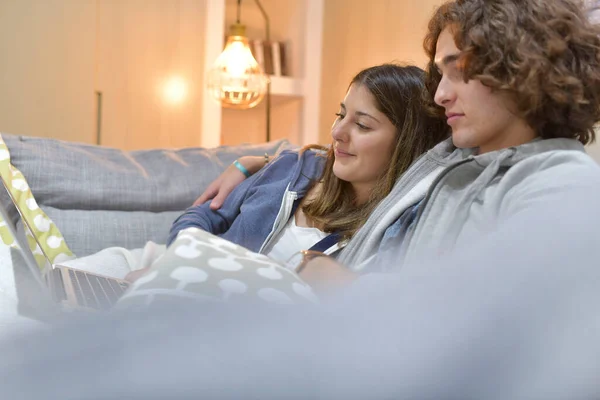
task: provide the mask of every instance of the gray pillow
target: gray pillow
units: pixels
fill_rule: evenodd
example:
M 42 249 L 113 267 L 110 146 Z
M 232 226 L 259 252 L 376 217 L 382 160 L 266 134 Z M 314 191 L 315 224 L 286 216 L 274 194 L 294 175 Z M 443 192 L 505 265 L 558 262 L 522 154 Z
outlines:
M 12 164 L 24 174 L 37 202 L 59 228 L 71 250 L 79 257 L 91 254 L 107 247 L 117 246 L 130 249 L 142 247 L 149 239 L 159 243 L 165 243 L 170 225 L 224 169 L 236 159 L 244 155 L 274 154 L 284 149 L 296 147 L 285 140 L 253 145 L 223 146 L 210 149 L 203 148 L 161 149 L 126 151 L 106 147 L 42 138 L 2 134 L 10 152 Z M 3 190 L 0 196 L 5 205 L 9 200 Z M 11 218 L 18 218 L 16 211 L 11 209 Z

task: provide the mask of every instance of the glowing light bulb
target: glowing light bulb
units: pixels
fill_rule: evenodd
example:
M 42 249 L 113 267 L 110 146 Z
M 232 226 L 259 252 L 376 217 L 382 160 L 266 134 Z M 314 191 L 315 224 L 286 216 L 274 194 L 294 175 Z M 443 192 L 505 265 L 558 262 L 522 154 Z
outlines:
M 230 108 L 245 109 L 254 107 L 262 100 L 267 90 L 268 78 L 252 55 L 247 38 L 242 35 L 233 35 L 228 37 L 225 48 L 216 60 L 208 75 L 208 88 L 212 98 L 221 103 L 222 106 Z
M 186 83 L 184 79 L 178 76 L 171 77 L 165 84 L 163 91 L 164 97 L 166 101 L 172 104 L 178 104 L 182 102 L 186 98 L 188 89 Z

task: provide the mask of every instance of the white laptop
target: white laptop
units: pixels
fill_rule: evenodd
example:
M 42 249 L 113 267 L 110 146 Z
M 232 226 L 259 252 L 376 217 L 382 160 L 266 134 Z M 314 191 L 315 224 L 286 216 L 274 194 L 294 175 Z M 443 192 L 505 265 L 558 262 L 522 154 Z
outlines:
M 17 228 L 9 216 L 4 204 L 0 203 L 0 213 L 13 237 L 18 247 L 26 266 L 39 285 L 43 295 L 55 302 L 65 310 L 73 311 L 78 310 L 94 311 L 109 310 L 129 286 L 128 282 L 123 280 L 87 272 L 51 263 L 46 254 L 41 250 L 46 260 L 44 268 L 39 268 L 34 256 L 24 237 L 17 234 Z M 20 215 L 25 229 L 30 229 L 20 210 L 6 187 L 5 181 L 0 177 L 4 188 Z

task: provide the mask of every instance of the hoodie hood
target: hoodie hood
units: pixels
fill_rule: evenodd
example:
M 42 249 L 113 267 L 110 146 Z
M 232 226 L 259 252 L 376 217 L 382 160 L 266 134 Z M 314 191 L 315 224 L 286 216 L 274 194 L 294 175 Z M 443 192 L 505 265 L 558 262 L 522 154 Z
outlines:
M 515 171 L 514 175 L 523 174 L 516 182 L 521 181 L 544 163 L 544 154 L 548 155 L 567 154 L 566 159 L 560 162 L 568 163 L 575 158 L 589 159 L 582 144 L 575 140 L 567 139 L 536 139 L 523 145 L 477 155 L 478 148 L 460 149 L 455 146 L 449 137 L 435 146 L 416 161 L 400 178 L 390 193 L 376 208 L 365 224 L 354 236 L 340 255 L 339 260 L 354 270 L 370 270 L 369 263 L 381 249 L 380 245 L 387 231 L 409 207 L 426 197 L 426 201 L 422 202 L 416 233 L 422 234 L 423 238 L 412 241 L 409 234 L 405 240 L 418 247 L 415 242 L 422 240 L 424 244 L 433 239 L 427 236 L 432 232 L 440 232 L 440 244 L 452 227 L 444 225 L 445 221 L 460 231 L 462 226 L 469 218 L 470 206 L 491 185 L 495 184 L 508 170 L 520 163 L 531 159 L 533 163 L 519 171 Z M 495 193 L 493 202 L 498 203 L 506 194 L 511 184 L 502 186 L 503 191 Z M 407 243 L 400 243 L 398 253 L 403 254 Z M 460 189 L 452 190 L 455 183 Z M 488 205 L 492 205 L 492 200 L 487 200 Z M 450 218 L 454 212 L 456 219 Z M 428 225 L 422 230 L 420 225 Z M 456 209 L 451 211 L 452 203 Z
M 478 155 L 475 149 L 456 150 L 443 159 L 453 161 L 434 180 L 419 210 L 413 235 L 403 244 L 407 261 L 416 257 L 438 257 L 455 248 L 459 242 L 466 243 L 475 241 L 491 231 L 516 212 L 539 203 L 544 196 L 551 196 L 559 192 L 569 190 L 569 186 L 589 183 L 579 181 L 591 176 L 600 176 L 598 165 L 586 154 L 582 143 L 572 139 L 543 139 L 539 138 L 525 144 Z

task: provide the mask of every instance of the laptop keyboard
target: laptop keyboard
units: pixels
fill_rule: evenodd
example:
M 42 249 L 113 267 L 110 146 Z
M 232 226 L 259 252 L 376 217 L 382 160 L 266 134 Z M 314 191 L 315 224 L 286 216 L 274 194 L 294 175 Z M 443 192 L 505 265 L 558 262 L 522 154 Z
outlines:
M 111 308 L 114 303 L 118 300 L 128 287 L 126 283 L 120 283 L 116 280 L 99 276 L 93 274 L 89 274 L 83 271 L 69 269 L 68 271 L 74 288 L 77 301 L 80 305 L 101 310 L 107 310 Z

